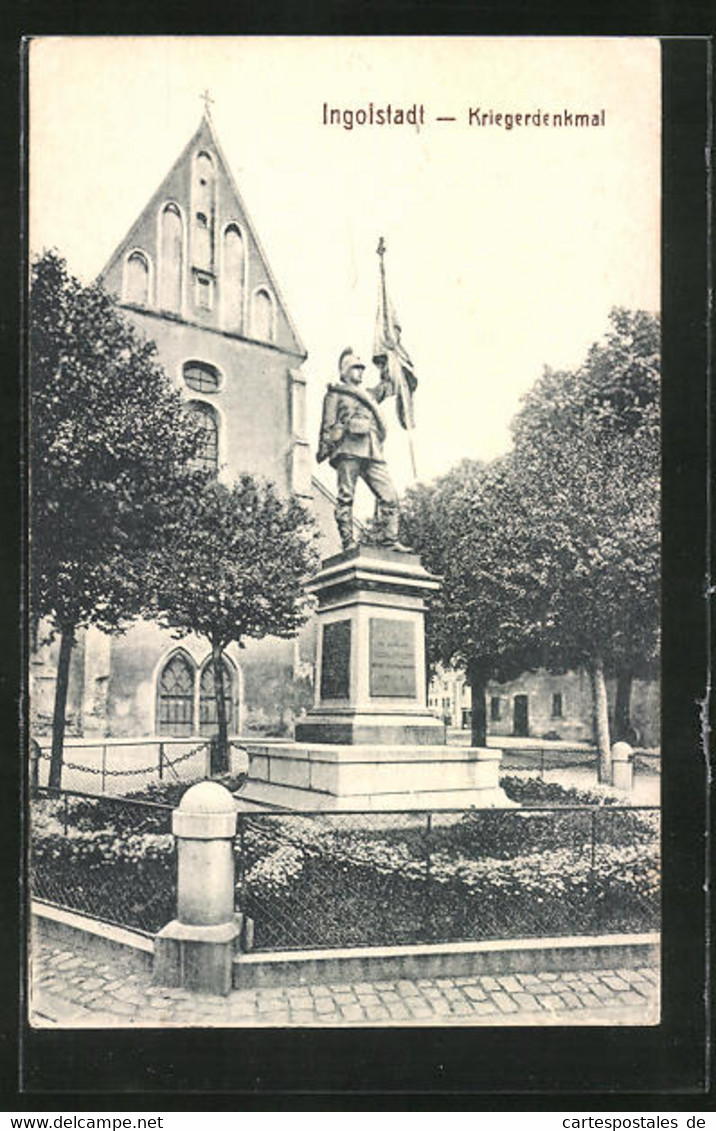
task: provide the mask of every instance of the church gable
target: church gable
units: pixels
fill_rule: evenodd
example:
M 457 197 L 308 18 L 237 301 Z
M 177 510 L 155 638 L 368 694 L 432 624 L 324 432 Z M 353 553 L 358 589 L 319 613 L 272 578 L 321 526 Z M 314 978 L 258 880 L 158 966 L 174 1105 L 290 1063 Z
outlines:
M 102 281 L 125 305 L 256 342 L 304 357 L 306 352 L 291 321 L 276 282 L 215 135 L 210 119 L 205 113 L 200 126 L 101 274 Z

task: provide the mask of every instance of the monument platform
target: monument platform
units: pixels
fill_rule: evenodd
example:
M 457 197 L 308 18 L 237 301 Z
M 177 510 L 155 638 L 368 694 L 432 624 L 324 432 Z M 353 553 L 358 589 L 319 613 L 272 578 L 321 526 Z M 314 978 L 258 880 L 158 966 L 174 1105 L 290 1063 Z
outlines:
M 504 806 L 508 801 L 499 786 L 501 751 L 487 748 L 361 744 L 313 744 L 264 739 L 242 743 L 250 756 L 249 778 L 238 796 L 244 801 L 257 805 L 298 810 L 348 811 L 353 810 L 408 810 Z

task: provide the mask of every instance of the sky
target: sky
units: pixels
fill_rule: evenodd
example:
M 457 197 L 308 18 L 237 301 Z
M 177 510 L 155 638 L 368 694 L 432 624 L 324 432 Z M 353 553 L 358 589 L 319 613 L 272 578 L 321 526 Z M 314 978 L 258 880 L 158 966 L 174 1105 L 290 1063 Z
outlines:
M 36 39 L 30 51 L 30 254 L 55 246 L 84 282 L 96 276 L 168 171 L 201 120 L 203 91 L 209 90 L 214 127 L 298 332 L 307 348 L 309 439 L 315 441 L 325 383 L 335 379 L 338 354 L 348 344 L 370 361 L 378 288 L 377 239 L 385 237 L 387 284 L 417 376 L 415 448 L 419 479 L 431 480 L 463 458 L 490 459 L 509 449 L 509 422 L 544 367 L 576 367 L 606 328 L 611 307 L 660 309 L 660 48 L 656 39 L 275 37 L 74 37 Z M 324 109 L 365 110 L 422 108 L 422 125 L 324 125 Z M 605 113 L 602 127 L 476 124 L 478 114 Z M 400 490 L 412 481 L 406 437 L 389 406 L 387 458 Z M 378 373 L 369 365 L 366 384 Z M 331 471 L 318 473 L 331 486 Z

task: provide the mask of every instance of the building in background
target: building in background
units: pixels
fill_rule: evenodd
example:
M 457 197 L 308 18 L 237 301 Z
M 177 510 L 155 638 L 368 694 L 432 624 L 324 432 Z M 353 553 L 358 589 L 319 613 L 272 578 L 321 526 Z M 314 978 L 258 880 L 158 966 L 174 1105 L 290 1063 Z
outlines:
M 508 683 L 489 682 L 487 690 L 487 724 L 489 736 L 548 739 L 592 742 L 593 736 L 591 687 L 588 673 L 581 669 L 557 674 L 541 670 L 524 673 Z M 471 726 L 471 692 L 462 671 L 440 669 L 429 686 L 428 700 L 430 709 L 450 727 L 465 729 Z M 647 748 L 658 747 L 660 742 L 659 714 L 660 710 L 659 684 L 657 680 L 633 680 L 631 700 L 631 719 L 634 743 Z M 613 723 L 615 681 L 606 680 L 610 715 Z
M 228 483 L 245 471 L 273 481 L 282 493 L 295 492 L 312 510 L 323 536 L 322 556 L 339 551 L 331 492 L 311 476 L 312 456 L 306 436 L 306 380 L 301 370 L 307 356 L 222 151 L 207 110 L 194 135 L 109 260 L 100 277 L 134 327 L 157 344 L 159 359 L 169 376 L 182 391 L 204 430 L 202 462 Z M 68 706 L 69 733 L 112 737 L 210 734 L 215 730 L 214 688 L 208 641 L 192 635 L 178 642 L 152 622 L 136 622 L 124 636 L 108 636 L 93 628 L 81 633 L 72 658 Z M 252 723 L 280 730 L 311 697 L 314 630 L 310 624 L 297 641 L 270 639 L 227 648 L 225 679 L 231 734 Z M 34 726 L 40 731 L 49 729 L 54 699 L 56 647 L 44 647 L 31 660 L 31 697 Z

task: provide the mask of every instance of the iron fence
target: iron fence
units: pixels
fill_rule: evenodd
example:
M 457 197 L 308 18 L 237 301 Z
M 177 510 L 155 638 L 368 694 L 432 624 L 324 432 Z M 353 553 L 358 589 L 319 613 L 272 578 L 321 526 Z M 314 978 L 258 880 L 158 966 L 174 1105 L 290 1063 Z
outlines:
M 31 890 L 33 897 L 122 926 L 155 933 L 175 916 L 176 869 L 174 839 L 171 829 L 172 806 L 72 791 L 57 792 L 37 786 L 31 800 L 29 858 Z
M 608 806 L 384 813 L 240 814 L 237 841 L 238 906 L 254 920 L 254 946 L 261 950 L 381 945 L 631 932 L 657 929 L 659 921 L 659 808 Z

